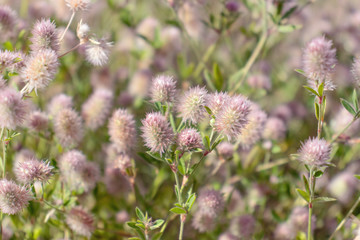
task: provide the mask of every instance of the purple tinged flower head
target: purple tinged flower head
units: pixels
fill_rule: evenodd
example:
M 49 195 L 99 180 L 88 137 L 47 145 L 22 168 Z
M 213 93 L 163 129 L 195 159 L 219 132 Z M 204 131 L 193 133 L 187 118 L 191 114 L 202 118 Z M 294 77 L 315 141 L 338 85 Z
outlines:
M 223 108 L 216 116 L 215 121 L 214 127 L 216 131 L 227 136 L 229 139 L 238 137 L 248 122 L 248 116 L 250 112 L 250 102 L 244 97 L 240 95 L 236 95 L 238 96 L 233 96 Z
M 25 57 L 23 53 L 19 51 L 12 51 L 4 50 L 0 50 L 0 69 L 5 69 L 11 72 L 14 72 L 20 69 L 23 65 Z
M 222 194 L 218 191 L 210 189 L 204 189 L 200 191 L 198 199 L 198 210 L 206 212 L 206 213 L 215 217 L 216 216 L 223 211 L 225 203 Z
M 101 66 L 105 65 L 108 61 L 110 52 L 110 48 L 112 47 L 112 43 L 108 42 L 104 39 L 94 40 L 95 39 L 90 39 L 88 44 L 86 44 L 86 51 L 85 49 L 86 60 L 90 63 L 95 66 Z
M 119 223 L 124 223 L 130 220 L 130 218 L 129 214 L 126 210 L 122 210 L 116 213 L 116 222 Z
M 227 10 L 230 12 L 237 12 L 239 8 L 239 6 L 238 2 L 233 0 L 228 0 L 230 1 L 227 1 L 225 5 Z
M 196 148 L 201 148 L 203 147 L 202 143 L 202 139 L 200 134 L 196 129 L 190 128 L 185 128 L 178 134 L 177 139 L 177 143 L 179 147 L 180 150 L 185 151 L 190 151 L 198 149 Z
M 61 156 L 59 160 L 59 168 L 61 172 L 61 174 L 62 172 L 66 178 L 68 176 L 65 174 L 69 174 L 74 171 L 78 172 L 79 171 L 84 167 L 86 161 L 86 157 L 81 151 L 75 150 L 71 150 L 61 155 Z
M 174 102 L 174 100 L 176 93 L 176 82 L 173 78 L 172 76 L 160 75 L 155 78 L 152 81 L 150 92 L 152 102 L 170 103 Z
M 83 136 L 83 129 L 82 120 L 81 118 L 76 111 L 75 111 L 71 109 L 65 108 L 59 111 L 59 112 L 54 119 L 54 129 L 55 135 L 58 139 L 61 145 L 65 147 L 71 147 L 77 145 L 82 140 Z
M 86 10 L 88 9 L 90 2 L 90 0 L 64 0 L 66 1 L 66 5 L 70 8 L 70 10 L 74 12 Z
M 34 89 L 36 93 L 38 89 L 42 89 L 48 86 L 49 83 L 53 80 L 58 69 L 59 64 L 58 59 L 56 52 L 50 49 L 44 49 L 46 50 L 41 50 L 32 53 L 28 59 L 26 60 L 25 67 L 22 69 L 21 76 L 26 85 L 22 91 L 22 92 L 27 93 L 31 93 Z
M 173 131 L 170 126 L 166 118 L 158 112 L 152 113 L 147 113 L 146 118 L 142 120 L 142 125 L 141 129 L 143 133 L 142 136 L 144 140 L 145 144 L 150 150 L 152 152 L 159 152 L 160 154 L 164 153 L 169 146 L 173 143 L 174 136 Z
M 275 117 L 272 117 L 268 118 L 265 124 L 263 135 L 264 138 L 270 140 L 281 141 L 285 138 L 287 129 L 286 125 L 282 119 Z
M 105 89 L 97 89 L 88 99 L 82 106 L 82 116 L 84 120 L 87 127 L 93 130 L 95 130 L 104 124 L 108 117 L 110 113 L 112 106 L 113 98 L 113 94 L 111 90 Z
M 30 113 L 27 120 L 27 125 L 30 129 L 31 130 L 37 132 L 42 131 L 47 129 L 49 120 L 47 114 L 44 113 L 40 111 L 34 111 Z
M 127 174 L 127 169 L 130 169 L 132 166 L 132 164 L 130 156 L 126 154 L 121 153 L 115 158 L 114 162 L 114 166 L 120 170 L 122 174 L 126 176 Z
M 230 229 L 233 234 L 241 238 L 242 239 L 251 239 L 251 237 L 253 234 L 255 230 L 256 222 L 255 218 L 251 215 L 243 215 L 232 219 L 232 221 L 230 225 Z
M 13 32 L 18 18 L 16 12 L 8 6 L 0 6 L 0 34 L 2 35 L 0 38 L 2 40 L 4 40 L 13 35 Z
M 32 36 L 30 40 L 31 40 L 32 44 L 30 45 L 30 49 L 35 52 L 42 50 L 49 49 L 53 50 L 57 53 L 59 51 L 60 47 L 59 35 L 58 31 L 54 22 L 53 22 L 49 19 L 41 19 L 36 22 L 32 30 Z
M 353 75 L 355 80 L 358 87 L 360 87 L 360 57 L 356 57 L 353 62 L 351 71 Z
M 324 36 L 313 39 L 309 42 L 304 50 L 303 57 L 304 71 L 308 79 L 309 86 L 315 89 L 322 83 L 324 83 L 324 90 L 333 90 L 335 87 L 331 80 L 331 76 L 334 71 L 334 68 L 337 62 L 336 57 L 336 51 L 331 40 L 327 40 Z
M 232 144 L 229 142 L 221 142 L 217 147 L 217 148 L 219 155 L 226 159 L 231 158 L 233 156 L 234 152 L 234 148 L 233 144 Z
M 80 172 L 80 180 L 78 184 L 85 192 L 88 192 L 94 189 L 96 185 L 100 178 L 100 171 L 99 167 L 96 163 L 87 161 L 86 162 Z
M 281 240 L 291 240 L 295 238 L 296 232 L 293 227 L 291 223 L 287 222 L 283 222 L 285 223 L 278 224 L 274 232 L 274 239 Z
M 206 111 L 204 107 L 205 107 L 207 100 L 207 91 L 204 87 L 202 88 L 198 86 L 191 88 L 185 92 L 183 96 L 180 99 L 180 101 L 177 108 L 180 117 L 183 118 L 183 121 L 188 121 L 194 124 L 199 123 L 206 115 Z
M 24 187 L 22 187 L 18 185 L 14 182 L 9 180 L 3 179 L 1 180 L 0 181 L 0 208 L 3 213 L 12 215 L 21 212 L 28 204 L 28 203 L 32 198 L 30 192 Z
M 272 86 L 271 80 L 270 77 L 262 73 L 258 74 L 257 74 L 250 76 L 247 80 L 248 84 L 252 87 L 256 89 L 261 89 L 270 90 Z
M 42 182 L 46 182 L 49 180 L 53 173 L 53 168 L 48 161 L 40 161 L 34 158 L 31 158 L 21 162 L 16 162 L 14 169 L 15 174 L 18 181 L 25 184 L 29 184 L 33 183 L 37 181 Z
M 3 128 L 14 129 L 23 123 L 25 119 L 28 112 L 28 104 L 22 99 L 22 95 L 14 89 L 9 88 L 0 89 L 0 127 Z
M 114 111 L 109 121 L 109 131 L 110 139 L 115 145 L 118 151 L 127 153 L 131 153 L 134 148 L 135 148 L 137 140 L 136 126 L 135 123 L 134 116 L 124 109 L 119 109 Z
M 216 220 L 215 216 L 211 214 L 209 214 L 205 211 L 196 211 L 194 214 L 194 216 L 192 222 L 192 226 L 197 230 L 202 233 L 205 232 L 210 232 L 215 228 Z
M 304 142 L 302 145 L 298 153 L 299 153 L 299 160 L 306 164 L 310 166 L 321 166 L 325 164 L 326 162 L 330 160 L 331 150 L 332 150 L 331 145 L 324 139 L 310 138 Z
M 113 195 L 121 194 L 125 194 L 129 192 L 131 189 L 131 184 L 128 178 L 123 174 L 119 168 L 110 167 L 106 167 L 105 172 L 105 177 L 104 182 L 106 186 L 108 192 Z
M 254 103 L 252 103 L 251 107 L 251 111 L 249 115 L 249 120 L 238 139 L 239 142 L 243 148 L 247 149 L 260 140 L 262 136 L 264 130 L 267 117 L 266 113 L 260 109 L 260 107 Z
M 64 94 L 60 94 L 54 97 L 53 97 L 47 107 L 48 112 L 51 117 L 55 117 L 59 111 L 60 111 L 63 109 L 72 109 L 73 105 L 73 101 L 72 97 L 69 96 Z
M 208 95 L 207 100 L 207 107 L 209 107 L 215 116 L 219 113 L 219 112 L 231 98 L 227 93 L 219 92 L 215 92 L 217 93 L 212 93 Z
M 73 230 L 76 234 L 90 238 L 92 234 L 95 229 L 95 221 L 93 216 L 86 210 L 82 207 L 80 206 L 74 206 L 66 215 L 66 219 L 65 221 L 72 231 Z

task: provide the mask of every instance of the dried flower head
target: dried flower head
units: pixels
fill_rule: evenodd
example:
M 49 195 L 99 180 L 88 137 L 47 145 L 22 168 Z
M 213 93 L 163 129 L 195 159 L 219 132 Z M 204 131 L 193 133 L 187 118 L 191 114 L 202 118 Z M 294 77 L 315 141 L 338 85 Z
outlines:
M 59 111 L 59 112 L 54 119 L 54 127 L 55 135 L 58 139 L 61 145 L 65 147 L 70 147 L 76 145 L 82 140 L 83 136 L 83 129 L 82 120 L 76 111 L 75 111 L 71 109 L 65 108 Z
M 59 111 L 60 111 L 63 109 L 72 109 L 73 105 L 73 101 L 72 97 L 69 96 L 64 94 L 59 94 L 51 99 L 51 100 L 47 107 L 48 112 L 50 116 L 55 117 Z
M 259 106 L 253 103 L 251 107 L 251 111 L 249 115 L 249 120 L 238 139 L 239 142 L 243 148 L 247 149 L 260 140 L 262 136 L 264 130 L 267 117 L 266 113 L 265 112 L 261 110 Z
M 34 158 L 31 158 L 26 160 L 22 162 L 16 162 L 14 169 L 15 174 L 18 181 L 25 184 L 30 184 L 36 181 L 43 182 L 45 182 L 49 180 L 53 173 L 52 174 L 53 167 L 51 166 L 49 161 L 40 161 Z
M 198 203 L 199 211 L 203 211 L 210 215 L 215 216 L 216 216 L 223 211 L 225 205 L 223 197 L 220 192 L 210 189 L 204 189 L 200 191 L 198 199 Z
M 42 50 L 49 49 L 53 50 L 57 53 L 59 51 L 60 47 L 59 35 L 58 31 L 54 22 L 49 19 L 41 19 L 40 21 L 38 20 L 35 24 L 32 30 L 32 36 L 30 40 L 31 40 L 32 44 L 30 45 L 30 49 L 35 52 Z
M 0 89 L 0 126 L 3 128 L 14 129 L 18 126 L 22 124 L 28 112 L 28 105 L 22 98 L 21 94 L 15 90 L 10 88 Z
M 181 98 L 177 108 L 178 108 L 179 116 L 184 119 L 182 120 L 185 121 L 189 121 L 194 124 L 199 123 L 206 115 L 205 105 L 207 101 L 207 90 L 198 86 L 197 87 L 191 88 L 186 92 L 184 94 Z
M 151 152 L 158 152 L 161 154 L 165 152 L 166 150 L 173 142 L 174 137 L 173 132 L 167 120 L 164 116 L 157 112 L 155 113 L 147 113 L 146 118 L 142 120 L 142 125 L 141 129 L 143 133 L 142 136 L 145 142 L 145 145 L 149 148 Z
M 33 131 L 42 131 L 47 129 L 48 125 L 48 115 L 40 111 L 34 111 L 29 114 L 27 121 L 27 126 Z
M 8 6 L 0 6 L 0 36 L 1 34 L 0 40 L 3 41 L 7 40 L 8 37 L 13 36 L 14 29 L 18 18 L 16 12 L 13 10 Z
M 217 147 L 217 148 L 219 155 L 226 159 L 231 158 L 233 156 L 234 152 L 234 148 L 233 144 L 232 144 L 229 142 L 224 142 L 220 143 Z
M 337 62 L 336 57 L 336 49 L 333 48 L 332 40 L 328 40 L 324 37 L 319 37 L 314 39 L 309 42 L 304 50 L 303 57 L 304 70 L 307 77 L 309 86 L 316 89 L 322 83 L 324 83 L 324 90 L 333 90 L 335 87 L 331 80 L 331 76 L 334 71 L 334 68 Z
M 275 117 L 271 117 L 269 118 L 268 118 L 265 124 L 263 135 L 264 138 L 266 139 L 278 141 L 282 141 L 285 138 L 287 129 L 286 125 L 282 119 Z
M 214 127 L 216 131 L 227 136 L 229 139 L 238 137 L 248 122 L 248 116 L 250 112 L 250 102 L 244 96 L 239 95 L 232 97 L 229 101 L 217 115 L 215 121 Z
M 208 106 L 216 117 L 217 115 L 222 108 L 226 105 L 231 98 L 227 93 L 220 92 L 216 92 L 216 93 L 209 94 L 207 100 L 208 100 L 207 104 L 207 108 Z
M 101 66 L 105 65 L 108 61 L 110 52 L 110 48 L 112 47 L 112 43 L 108 42 L 104 39 L 94 40 L 95 39 L 90 39 L 88 44 L 86 46 L 86 51 L 85 53 L 87 61 L 94 65 L 95 66 Z
M 91 237 L 92 234 L 95 229 L 95 222 L 94 218 L 88 211 L 83 208 L 79 206 L 74 206 L 66 215 L 66 222 L 70 229 L 74 231 L 76 234 L 87 237 Z
M 214 215 L 209 214 L 205 211 L 199 211 L 195 212 L 192 222 L 192 226 L 197 230 L 200 232 L 210 232 L 215 228 L 216 220 Z
M 190 151 L 194 150 L 198 148 L 202 148 L 202 139 L 200 133 L 195 129 L 191 128 L 188 128 L 184 129 L 178 134 L 177 139 L 177 143 L 181 151 Z
M 89 6 L 90 2 L 90 0 L 66 0 L 66 4 L 70 9 L 70 10 L 74 12 L 86 10 Z
M 113 98 L 113 94 L 111 90 L 105 89 L 97 89 L 88 99 L 82 106 L 82 116 L 84 120 L 87 127 L 93 130 L 95 130 L 104 124 L 108 117 L 110 113 L 112 106 Z
M 84 43 L 88 41 L 89 31 L 90 33 L 90 28 L 86 23 L 82 23 L 82 19 L 77 26 L 77 32 L 76 32 L 78 39 L 79 37 L 80 43 Z
M 3 213 L 12 215 L 21 212 L 28 204 L 28 203 L 32 198 L 30 192 L 24 187 L 19 186 L 15 182 L 4 179 L 0 180 L 0 208 Z
M 360 57 L 356 57 L 353 62 L 351 71 L 353 75 L 355 80 L 358 87 L 360 87 Z
M 173 102 L 176 94 L 176 83 L 173 78 L 172 76 L 158 75 L 160 76 L 158 76 L 152 80 L 152 83 L 150 91 L 151 99 L 153 102 L 157 102 L 166 103 L 166 102 L 171 103 Z
M 137 137 L 135 122 L 134 118 L 132 114 L 128 113 L 128 111 L 123 109 L 119 109 L 114 111 L 112 116 L 109 121 L 109 133 L 111 141 L 115 144 L 116 148 L 121 152 L 129 153 L 135 148 Z
M 34 89 L 36 93 L 38 89 L 42 89 L 46 87 L 53 80 L 58 69 L 59 64 L 56 52 L 50 49 L 46 49 L 44 50 L 40 50 L 31 54 L 31 55 L 26 61 L 25 67 L 22 69 L 21 76 L 23 80 L 26 84 L 22 91 L 22 92 L 27 93 L 31 93 Z
M 304 142 L 302 145 L 299 151 L 299 160 L 303 162 L 305 164 L 312 166 L 319 166 L 323 165 L 328 161 L 330 160 L 331 149 L 331 145 L 324 139 L 310 138 Z

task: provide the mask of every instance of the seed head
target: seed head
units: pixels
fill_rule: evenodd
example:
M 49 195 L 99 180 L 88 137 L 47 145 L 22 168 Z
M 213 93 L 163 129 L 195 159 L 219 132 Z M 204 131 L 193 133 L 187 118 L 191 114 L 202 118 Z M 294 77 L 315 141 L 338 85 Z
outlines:
M 151 90 L 150 88 L 151 99 L 153 102 L 157 102 L 166 103 L 166 102 L 171 103 L 173 102 L 176 94 L 176 82 L 174 81 L 172 76 L 171 76 L 160 75 L 155 78 L 152 81 Z
M 107 42 L 105 39 L 93 40 L 90 39 L 89 43 L 86 45 L 86 49 L 85 53 L 87 61 L 91 63 L 92 65 L 97 66 L 101 66 L 105 65 L 108 61 L 110 52 L 110 48 L 112 47 L 112 43 L 111 42 Z
M 34 89 L 36 93 L 38 89 L 42 89 L 46 87 L 53 80 L 58 69 L 59 64 L 56 52 L 50 49 L 44 49 L 46 50 L 41 50 L 32 53 L 30 57 L 26 60 L 25 67 L 22 69 L 21 76 L 26 85 L 22 91 L 22 92 L 27 93 L 31 93 Z
M 253 103 L 251 106 L 251 111 L 249 115 L 249 120 L 247 124 L 243 130 L 241 135 L 239 136 L 238 140 L 243 148 L 247 149 L 260 140 L 262 136 L 265 127 L 266 119 L 267 117 L 265 112 L 261 110 L 259 106 Z
M 282 141 L 285 137 L 287 128 L 285 123 L 284 122 L 284 121 L 279 118 L 275 117 L 272 117 L 268 118 L 265 124 L 264 132 L 263 133 L 263 137 L 266 139 L 278 141 Z
M 112 116 L 109 121 L 109 131 L 110 139 L 115 145 L 117 149 L 121 152 L 130 153 L 135 147 L 137 141 L 137 137 L 135 122 L 133 115 L 127 111 L 123 109 L 119 109 L 114 111 Z
M 53 117 L 54 117 L 58 114 L 57 113 L 63 109 L 72 109 L 73 105 L 73 101 L 72 97 L 69 96 L 64 94 L 59 94 L 51 99 L 51 100 L 47 107 L 49 115 Z
M 70 8 L 70 10 L 74 12 L 86 10 L 88 9 L 90 2 L 90 0 L 64 0 L 66 1 L 66 5 Z
M 207 105 L 212 111 L 215 116 L 219 113 L 220 109 L 221 111 L 225 105 L 230 101 L 231 97 L 226 93 L 221 92 L 217 92 L 215 93 L 209 94 L 207 100 L 208 100 Z
M 16 127 L 21 125 L 24 121 L 28 112 L 28 105 L 22 98 L 21 94 L 15 90 L 10 88 L 4 88 L 0 90 L 0 125 L 2 128 L 15 129 Z
M 56 24 L 49 19 L 46 20 L 44 19 L 40 20 L 38 20 L 35 24 L 32 30 L 32 36 L 30 40 L 31 40 L 32 44 L 31 43 L 30 48 L 33 52 L 37 52 L 41 50 L 51 49 L 57 53 L 59 51 L 60 47 L 59 34 L 57 29 L 56 28 Z
M 303 57 L 304 70 L 307 77 L 309 86 L 315 89 L 322 83 L 324 83 L 324 90 L 333 90 L 335 87 L 331 80 L 331 76 L 334 71 L 334 68 L 337 62 L 336 57 L 336 49 L 333 48 L 332 40 L 328 40 L 324 37 L 319 37 L 314 39 L 309 42 L 304 50 Z
M 59 111 L 59 112 L 54 119 L 54 127 L 55 135 L 58 139 L 61 145 L 65 147 L 71 147 L 76 145 L 82 140 L 83 136 L 83 129 L 82 120 L 76 111 L 75 111 L 71 109 L 65 108 Z
M 194 150 L 198 148 L 202 148 L 202 139 L 200 134 L 196 129 L 190 128 L 186 128 L 179 133 L 177 137 L 177 143 L 181 151 L 190 151 Z
M 19 186 L 15 182 L 4 179 L 0 180 L 0 208 L 3 213 L 12 215 L 21 212 L 28 204 L 28 203 L 32 198 L 30 192 L 24 187 Z
M 142 125 L 141 129 L 143 133 L 142 137 L 144 138 L 145 144 L 150 150 L 152 152 L 158 152 L 161 154 L 165 152 L 166 150 L 173 142 L 174 137 L 173 132 L 166 118 L 157 112 L 155 113 L 148 113 L 145 119 L 142 120 Z
M 215 216 L 216 216 L 223 211 L 224 207 L 224 201 L 223 197 L 220 192 L 210 189 L 202 189 L 204 190 L 200 191 L 198 199 L 198 203 L 199 211 L 203 211 L 210 215 Z
M 27 125 L 30 129 L 31 130 L 37 132 L 42 131 L 47 129 L 48 125 L 48 115 L 40 111 L 35 111 L 31 113 L 30 113 L 28 118 L 27 121 Z
M 206 103 L 207 97 L 207 90 L 198 86 L 197 87 L 191 88 L 186 92 L 184 94 L 180 99 L 180 101 L 178 104 L 178 108 L 179 116 L 184 119 L 182 120 L 185 121 L 189 121 L 194 124 L 199 123 L 206 115 L 206 111 L 204 107 Z
M 15 174 L 18 181 L 25 184 L 30 184 L 36 181 L 42 182 L 46 182 L 49 180 L 53 173 L 52 172 L 53 168 L 48 161 L 40 161 L 34 158 L 31 158 L 26 160 L 22 162 L 16 162 L 14 169 Z
M 95 229 L 95 222 L 94 218 L 88 211 L 83 208 L 79 206 L 74 206 L 66 215 L 66 222 L 67 224 L 76 234 L 90 238 L 92 234 Z
M 104 124 L 108 117 L 110 113 L 112 106 L 113 99 L 113 95 L 112 91 L 105 89 L 97 89 L 88 99 L 82 106 L 82 116 L 84 120 L 87 127 L 93 130 L 95 130 Z
M 326 162 L 330 160 L 331 149 L 331 145 L 324 139 L 310 138 L 304 142 L 302 145 L 299 151 L 299 160 L 303 162 L 305 164 L 312 166 L 321 166 L 325 164 Z
M 244 96 L 239 95 L 232 97 L 229 101 L 217 115 L 215 119 L 215 124 L 214 126 L 216 131 L 225 135 L 230 139 L 238 137 L 248 122 L 248 116 L 250 112 L 250 103 Z

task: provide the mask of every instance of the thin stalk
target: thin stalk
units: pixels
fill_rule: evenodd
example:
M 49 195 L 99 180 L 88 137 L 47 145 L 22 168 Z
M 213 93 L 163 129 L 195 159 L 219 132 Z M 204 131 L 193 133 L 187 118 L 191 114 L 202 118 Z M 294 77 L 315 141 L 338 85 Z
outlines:
M 351 215 L 357 206 L 359 205 L 360 201 L 360 195 L 354 204 L 344 218 L 340 223 L 332 234 L 329 239 L 330 240 L 335 236 L 336 232 L 337 232 L 342 228 L 346 221 Z
M 248 73 L 263 48 L 267 39 L 268 34 L 267 19 L 267 12 L 266 1 L 263 1 L 262 5 L 263 5 L 262 9 L 263 23 L 262 30 L 262 34 L 260 39 L 250 57 L 243 68 L 242 68 L 231 76 L 229 82 L 230 82 L 230 86 L 232 90 L 230 92 L 231 95 L 237 92 L 238 88 L 240 88 Z M 238 79 L 239 79 L 238 83 L 233 87 L 233 83 L 234 85 Z
M 337 134 L 333 137 L 330 143 L 331 144 L 335 142 L 339 137 L 339 136 L 345 132 L 345 131 L 358 119 L 354 117 L 351 122 L 350 122 L 346 125 L 344 129 L 343 129 Z
M 179 240 L 182 240 L 183 238 L 184 223 L 184 220 L 183 222 L 180 215 L 180 223 L 181 221 L 180 225 Z
M 2 138 L 4 138 L 3 134 L 4 128 L 2 128 L 2 134 L 1 132 L 2 139 L 1 137 L 2 145 L 3 154 L 2 156 L 3 172 L 2 177 L 5 178 L 6 164 L 6 148 L 5 139 Z
M 69 50 L 62 54 L 57 57 L 60 58 L 75 50 L 83 44 L 80 42 L 78 44 Z
M 73 20 L 75 15 L 75 11 L 73 11 L 69 21 L 66 28 L 63 32 L 60 38 L 60 41 L 62 41 L 65 35 Z
M 182 189 L 183 189 L 180 185 L 179 177 L 178 176 L 177 172 L 173 171 L 175 178 L 177 188 L 179 192 L 177 195 L 178 197 L 178 202 L 181 206 L 182 204 Z M 182 215 L 178 216 L 180 217 L 180 225 L 179 236 L 179 240 L 182 240 L 183 238 L 184 223 L 182 219 Z
M 41 202 L 43 202 L 50 207 L 60 212 L 64 213 L 64 211 L 55 206 L 48 202 L 44 200 Z
M 319 98 L 319 116 L 317 130 L 317 138 L 319 139 L 321 138 L 322 126 L 323 119 L 322 110 L 323 101 L 324 97 L 322 96 L 320 97 Z
M 312 224 L 312 213 L 313 207 L 312 203 L 313 197 L 314 186 L 315 188 L 313 181 L 313 168 L 311 168 L 310 171 L 309 175 L 310 193 L 310 197 L 308 205 L 309 206 L 308 221 L 308 229 L 307 240 L 311 240 L 312 238 L 311 228 Z

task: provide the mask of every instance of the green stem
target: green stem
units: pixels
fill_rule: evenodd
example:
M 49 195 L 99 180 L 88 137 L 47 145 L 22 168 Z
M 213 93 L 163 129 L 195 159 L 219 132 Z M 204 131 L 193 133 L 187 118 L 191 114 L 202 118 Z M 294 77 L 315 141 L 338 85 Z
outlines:
M 322 120 L 323 116 L 322 111 L 322 107 L 324 99 L 324 96 L 320 96 L 322 97 L 319 97 L 319 116 L 317 130 L 317 138 L 319 139 L 321 138 L 322 126 L 323 118 Z
M 254 50 L 252 54 L 246 63 L 245 66 L 232 75 L 229 80 L 230 84 L 230 89 L 228 90 L 232 89 L 230 92 L 231 95 L 237 92 L 238 88 L 240 88 L 248 73 L 261 51 L 264 46 L 267 39 L 268 34 L 267 21 L 267 12 L 266 1 L 263 1 L 262 6 L 262 12 L 263 20 L 262 33 L 261 37 Z M 238 82 L 233 88 L 233 86 L 238 80 Z
M 48 202 L 44 200 L 41 202 L 43 202 L 50 207 L 58 211 L 63 213 L 64 211 L 55 206 Z
M 4 137 L 3 132 L 4 132 L 4 128 L 2 128 L 1 135 L 2 147 L 3 153 L 2 158 L 3 172 L 2 177 L 5 178 L 6 164 L 6 146 Z
M 311 166 L 309 175 L 310 193 L 310 197 L 308 205 L 309 206 L 308 221 L 308 229 L 307 240 L 311 240 L 312 238 L 312 233 L 311 229 L 312 223 L 312 215 L 313 205 L 312 203 L 314 191 L 315 185 L 313 182 L 313 166 L 312 168 Z
M 179 236 L 179 240 L 182 240 L 183 238 L 184 223 L 184 221 L 182 221 L 181 216 L 180 214 L 180 229 Z
M 331 144 L 335 142 L 339 137 L 339 136 L 345 132 L 345 131 L 358 119 L 354 117 L 351 122 L 346 125 L 344 129 L 343 129 L 337 134 L 333 137 L 330 143 Z
M 358 205 L 359 205 L 360 201 L 360 195 L 357 200 L 351 208 L 344 218 L 340 223 L 332 234 L 329 239 L 330 240 L 335 236 L 336 232 L 337 232 L 342 228 L 346 221 L 350 216 Z

